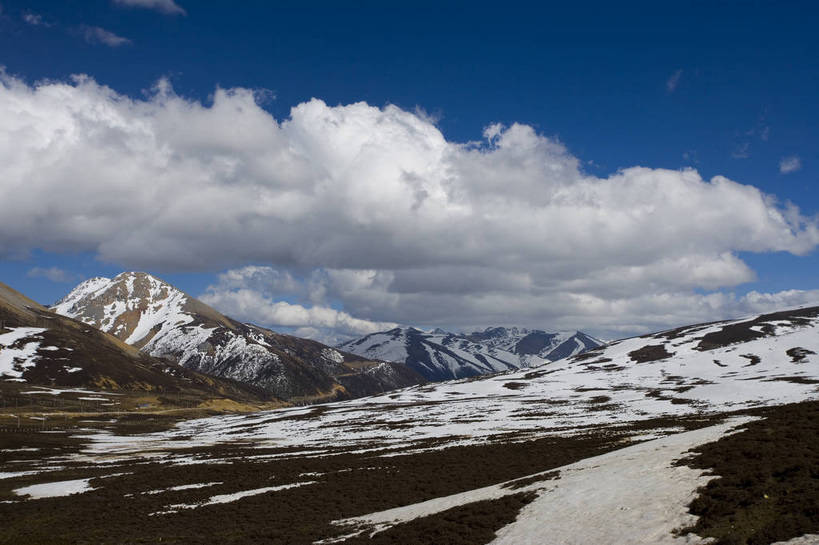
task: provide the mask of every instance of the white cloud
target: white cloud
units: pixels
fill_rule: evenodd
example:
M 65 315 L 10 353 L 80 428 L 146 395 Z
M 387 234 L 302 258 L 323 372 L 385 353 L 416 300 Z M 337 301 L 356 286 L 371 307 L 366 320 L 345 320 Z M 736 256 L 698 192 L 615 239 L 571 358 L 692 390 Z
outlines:
M 746 159 L 750 157 L 750 142 L 742 142 L 737 144 L 731 154 L 731 157 L 735 159 Z
M 789 156 L 781 159 L 779 163 L 779 169 L 780 173 L 785 174 L 792 173 L 800 170 L 802 166 L 801 159 L 797 156 Z
M 677 69 L 666 81 L 666 88 L 668 93 L 673 93 L 679 85 L 683 71 L 682 69 Z
M 185 15 L 186 11 L 173 0 L 113 0 L 114 4 L 131 7 L 144 8 L 158 11 L 167 14 L 176 14 Z
M 22 16 L 23 21 L 28 24 L 34 26 L 38 26 L 51 27 L 52 25 L 44 20 L 42 16 L 38 14 L 31 12 L 24 12 Z
M 46 268 L 40 267 L 32 267 L 27 273 L 28 278 L 45 278 L 56 283 L 68 283 L 76 281 L 78 277 L 74 274 L 57 267 L 50 267 Z
M 290 277 L 268 267 L 246 267 L 219 275 L 219 283 L 208 287 L 206 293 L 198 298 L 225 314 L 238 319 L 272 327 L 281 326 L 299 329 L 301 335 L 313 338 L 322 338 L 329 332 L 350 336 L 363 335 L 394 327 L 397 324 L 390 322 L 377 322 L 356 318 L 343 311 L 326 306 L 316 305 L 308 306 L 275 300 L 273 294 L 284 290 L 293 290 L 296 284 L 291 284 L 292 278 L 284 283 L 280 282 L 283 277 Z
M 91 44 L 103 44 L 113 48 L 132 43 L 130 39 L 119 36 L 114 33 L 100 27 L 92 26 L 84 26 L 81 30 L 85 41 Z
M 683 306 L 704 297 L 697 292 L 730 289 L 755 277 L 738 253 L 782 251 L 805 255 L 819 243 L 817 222 L 750 186 L 719 176 L 704 181 L 697 171 L 632 167 L 603 178 L 587 175 L 564 145 L 524 124 L 490 125 L 480 143 L 449 142 L 429 118 L 393 106 L 375 107 L 362 103 L 331 107 L 316 99 L 294 106 L 289 117 L 278 121 L 258 105 L 251 89 L 217 89 L 208 105 L 177 96 L 164 80 L 145 99 L 131 99 L 81 76 L 68 83 L 46 82 L 32 86 L 5 74 L 0 82 L 0 257 L 33 249 L 95 252 L 101 260 L 158 271 L 232 269 L 252 263 L 273 265 L 275 283 L 262 268 L 225 279 L 209 300 L 268 324 L 367 329 L 352 319 L 434 325 L 524 322 L 529 325 L 583 325 L 611 327 L 619 309 L 631 325 L 675 323 L 689 315 Z M 299 303 L 278 303 L 270 283 L 281 293 L 292 293 Z

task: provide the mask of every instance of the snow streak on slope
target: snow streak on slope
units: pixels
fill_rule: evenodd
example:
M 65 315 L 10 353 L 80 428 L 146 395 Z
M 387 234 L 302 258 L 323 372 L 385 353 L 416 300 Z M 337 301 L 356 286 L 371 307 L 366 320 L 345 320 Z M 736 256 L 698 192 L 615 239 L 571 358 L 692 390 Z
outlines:
M 303 451 L 325 452 L 327 448 L 380 448 L 405 453 L 415 448 L 429 448 L 429 440 L 438 448 L 458 444 L 530 439 L 553 434 L 577 433 L 590 426 L 615 424 L 664 416 L 710 413 L 819 398 L 819 307 L 736 321 L 704 325 L 624 340 L 594 351 L 537 368 L 517 371 L 488 377 L 413 387 L 380 396 L 307 408 L 298 408 L 238 416 L 225 416 L 185 422 L 171 432 L 133 438 L 97 437 L 99 452 L 136 452 L 148 449 L 170 449 L 174 445 L 214 444 L 226 441 L 249 440 L 261 446 L 296 447 Z

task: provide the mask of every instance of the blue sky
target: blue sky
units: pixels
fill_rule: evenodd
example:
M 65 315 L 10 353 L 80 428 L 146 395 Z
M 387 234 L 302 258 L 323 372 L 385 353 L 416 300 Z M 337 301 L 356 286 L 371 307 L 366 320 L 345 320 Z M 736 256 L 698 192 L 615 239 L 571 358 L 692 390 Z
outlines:
M 152 86 L 165 77 L 180 98 L 209 107 L 216 87 L 255 89 L 258 104 L 280 122 L 289 119 L 291 108 L 317 97 L 330 108 L 362 101 L 378 109 L 390 104 L 429 121 L 452 143 L 482 141 L 484 128 L 498 122 L 509 128 L 515 121 L 562 145 L 583 174 L 605 179 L 621 169 L 636 166 L 677 171 L 691 166 L 706 181 L 718 175 L 777 197 L 780 203 L 794 202 L 808 222 L 819 212 L 819 197 L 814 181 L 819 155 L 819 44 L 817 7 L 807 2 L 560 3 L 412 3 L 397 7 L 374 2 L 350 8 L 333 3 L 197 2 L 145 1 L 20 2 L 0 0 L 0 62 L 8 74 L 32 88 L 42 81 L 66 82 L 72 74 L 85 74 L 123 97 L 149 101 Z M 514 306 L 527 292 L 515 293 L 505 313 L 463 314 L 476 307 L 463 303 L 461 313 L 422 313 L 376 303 L 372 297 L 335 288 L 322 300 L 303 286 L 328 269 L 355 268 L 331 258 L 291 259 L 276 253 L 268 261 L 251 252 L 226 261 L 177 262 L 114 258 L 91 243 L 76 243 L 59 253 L 53 241 L 33 239 L 22 248 L 0 248 L 2 280 L 44 303 L 60 297 L 77 279 L 138 267 L 155 272 L 196 296 L 206 292 L 209 286 L 236 292 L 237 284 L 226 285 L 216 274 L 250 265 L 288 272 L 295 282 L 285 289 L 260 281 L 258 305 L 281 300 L 306 307 L 324 305 L 366 320 L 458 327 L 485 324 L 490 320 L 530 325 L 583 327 L 610 334 L 618 327 L 580 312 L 541 314 Z M 657 288 L 657 294 L 772 293 L 793 289 L 814 290 L 818 260 L 812 247 L 795 255 L 770 244 L 747 248 L 739 241 L 709 250 L 715 255 L 727 252 L 746 264 L 757 278 Z M 701 308 L 695 313 L 654 309 L 657 319 L 641 323 L 635 310 L 623 318 L 623 330 L 656 327 L 708 314 Z M 746 310 L 747 306 L 708 306 L 716 317 Z M 402 270 L 385 256 L 365 270 Z M 210 300 L 235 311 L 221 291 Z M 428 265 L 446 277 L 443 265 L 436 257 Z M 423 287 L 419 292 L 386 288 L 388 294 L 434 292 Z M 609 302 L 616 296 L 593 289 L 594 296 Z M 334 328 L 306 322 L 303 326 L 326 332 Z M 248 320 L 266 317 L 242 307 Z M 60 273 L 45 274 L 53 266 L 65 272 L 60 283 Z M 738 204 L 732 201 L 719 203 L 726 211 Z M 408 306 L 424 307 L 420 295 Z M 628 266 L 643 266 L 638 258 Z

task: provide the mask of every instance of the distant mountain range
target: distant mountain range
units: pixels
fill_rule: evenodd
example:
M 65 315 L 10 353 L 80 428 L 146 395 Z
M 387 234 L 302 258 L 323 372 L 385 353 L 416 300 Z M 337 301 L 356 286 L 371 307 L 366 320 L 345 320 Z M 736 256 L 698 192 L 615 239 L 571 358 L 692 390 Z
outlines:
M 578 331 L 556 333 L 520 328 L 491 327 L 481 331 L 465 334 L 457 334 L 438 329 L 428 332 L 413 328 L 399 328 L 372 334 L 340 344 L 339 348 L 363 357 L 403 363 L 430 381 L 438 381 L 469 377 L 539 365 L 578 354 L 603 345 L 602 341 Z
M 602 346 L 604 342 L 580 331 L 562 332 L 549 332 L 541 330 L 515 327 L 489 327 L 482 331 L 476 331 L 465 335 L 468 339 L 516 354 L 522 358 L 533 356 L 550 361 L 554 361 L 575 355 Z
M 113 278 L 93 278 L 80 284 L 52 308 L 59 314 L 76 319 L 107 333 L 153 357 L 164 358 L 196 371 L 257 386 L 284 400 L 311 402 L 364 396 L 424 382 L 422 377 L 400 363 L 376 361 L 332 348 L 315 341 L 281 334 L 250 324 L 245 324 L 230 318 L 150 274 L 139 272 L 124 272 Z

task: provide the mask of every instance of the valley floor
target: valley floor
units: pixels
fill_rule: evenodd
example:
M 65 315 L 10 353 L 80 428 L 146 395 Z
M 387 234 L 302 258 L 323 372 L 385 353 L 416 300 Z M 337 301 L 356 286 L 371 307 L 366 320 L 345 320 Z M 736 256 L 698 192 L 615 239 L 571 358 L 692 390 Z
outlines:
M 572 435 L 550 435 L 532 439 L 509 433 L 478 444 L 424 439 L 403 450 L 392 443 L 278 447 L 237 435 L 237 440 L 201 441 L 192 432 L 195 421 L 169 432 L 129 435 L 123 425 L 104 431 L 0 434 L 0 544 L 88 543 L 350 543 L 452 544 L 515 543 L 701 543 L 700 535 L 718 537 L 721 543 L 771 543 L 819 532 L 819 464 L 813 448 L 819 443 L 819 401 L 747 411 L 744 415 L 685 416 L 587 428 Z M 693 505 L 701 511 L 699 520 L 686 511 L 698 487 L 712 480 Z M 212 418 L 256 423 L 259 415 Z M 686 462 L 687 450 L 700 446 L 696 459 Z M 714 479 L 706 473 L 712 468 L 728 479 Z M 266 413 L 268 419 L 297 410 Z M 695 533 L 671 533 L 689 525 Z M 301 410 L 305 419 L 319 406 Z

